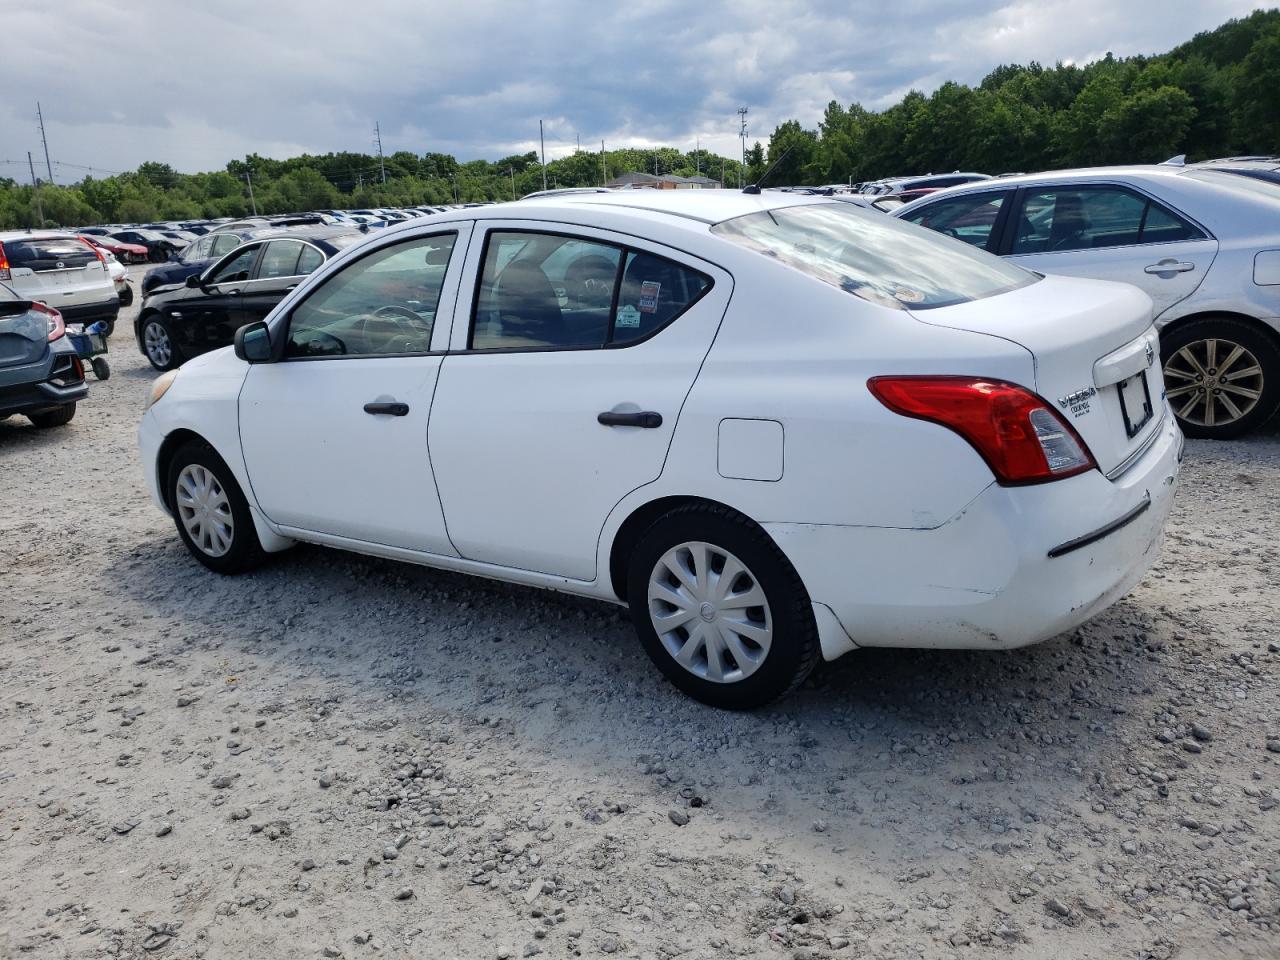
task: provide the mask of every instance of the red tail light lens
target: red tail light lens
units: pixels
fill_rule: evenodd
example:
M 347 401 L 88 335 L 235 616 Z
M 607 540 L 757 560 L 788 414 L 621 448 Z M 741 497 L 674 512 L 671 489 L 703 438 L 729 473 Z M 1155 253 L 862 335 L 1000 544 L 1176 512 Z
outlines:
M 4 247 L 3 243 L 0 243 L 0 280 L 7 280 L 11 279 L 11 274 L 10 267 Z
M 958 433 L 982 456 L 1001 485 L 1027 485 L 1070 477 L 1095 468 L 1096 464 L 1082 439 L 1044 400 L 1022 387 L 1002 381 L 970 377 L 942 376 L 875 377 L 867 382 L 872 394 L 889 409 L 900 415 L 936 423 Z
M 83 237 L 78 238 L 91 250 L 102 265 L 104 270 L 107 269 L 106 260 L 104 255 L 101 249 L 93 243 Z
M 47 339 L 51 342 L 59 339 L 64 336 L 66 332 L 64 319 L 59 311 L 40 302 L 31 302 L 31 312 L 45 315 L 48 326 L 48 334 Z

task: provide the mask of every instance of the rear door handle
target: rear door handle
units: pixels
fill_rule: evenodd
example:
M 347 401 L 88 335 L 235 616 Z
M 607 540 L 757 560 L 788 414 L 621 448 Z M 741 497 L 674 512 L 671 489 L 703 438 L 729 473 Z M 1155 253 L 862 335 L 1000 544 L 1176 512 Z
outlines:
M 400 402 L 371 402 L 365 404 L 363 409 L 366 414 L 376 415 L 406 416 L 410 409 L 408 404 Z
M 611 427 L 618 426 L 631 426 L 652 429 L 661 427 L 663 420 L 661 414 L 652 411 L 624 412 L 606 411 L 598 414 L 597 419 L 600 424 Z
M 1188 272 L 1195 269 L 1195 264 L 1191 262 L 1168 259 L 1145 267 L 1145 272 L 1149 274 L 1176 273 Z

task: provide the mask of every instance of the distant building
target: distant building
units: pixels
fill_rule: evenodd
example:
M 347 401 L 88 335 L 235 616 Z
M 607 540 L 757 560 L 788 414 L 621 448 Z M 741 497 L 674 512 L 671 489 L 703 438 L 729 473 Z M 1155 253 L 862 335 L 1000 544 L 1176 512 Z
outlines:
M 705 176 L 684 177 L 676 175 L 656 175 L 640 172 L 626 172 L 608 182 L 606 187 L 617 188 L 621 187 L 653 189 L 713 189 L 722 187 L 721 182 Z

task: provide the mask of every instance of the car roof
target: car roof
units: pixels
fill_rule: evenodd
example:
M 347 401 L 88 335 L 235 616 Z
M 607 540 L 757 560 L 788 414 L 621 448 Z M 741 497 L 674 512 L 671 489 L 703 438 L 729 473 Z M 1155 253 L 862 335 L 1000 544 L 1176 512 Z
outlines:
M 359 235 L 363 232 L 349 225 L 323 225 L 268 227 L 244 231 L 245 240 L 280 239 L 323 240 L 344 236 Z M 235 235 L 238 231 L 224 231 Z
M 45 229 L 37 231 L 25 230 L 0 231 L 0 242 L 29 239 L 59 239 L 78 238 L 74 231 L 66 230 L 54 230 Z
M 525 199 L 478 208 L 471 212 L 478 218 L 505 218 L 519 215 L 518 208 L 564 214 L 585 208 L 609 208 L 619 212 L 633 211 L 638 214 L 657 215 L 675 222 L 681 221 L 714 224 L 748 214 L 777 208 L 822 202 L 829 202 L 828 198 L 791 193 L 774 192 L 748 193 L 733 189 L 661 190 L 642 189 L 610 191 L 606 193 L 570 194 Z

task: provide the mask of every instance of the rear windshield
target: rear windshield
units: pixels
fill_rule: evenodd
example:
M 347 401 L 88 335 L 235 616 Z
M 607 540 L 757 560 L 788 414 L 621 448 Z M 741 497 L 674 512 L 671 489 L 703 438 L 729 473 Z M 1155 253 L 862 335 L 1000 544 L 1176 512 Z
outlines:
M 1200 169 L 1188 172 L 1182 175 L 1193 179 L 1250 193 L 1273 200 L 1280 200 L 1280 184 L 1270 178 L 1276 174 L 1272 171 L 1253 170 L 1249 171 L 1233 170 L 1225 169 Z
M 87 243 L 77 238 L 25 238 L 5 241 L 4 248 L 10 266 L 28 268 L 36 271 L 67 268 L 78 268 L 98 259 L 97 255 Z
M 779 208 L 741 216 L 715 225 L 711 232 L 870 301 L 895 308 L 926 309 L 973 301 L 1035 283 L 1038 276 L 964 243 L 875 212 L 839 202 Z

